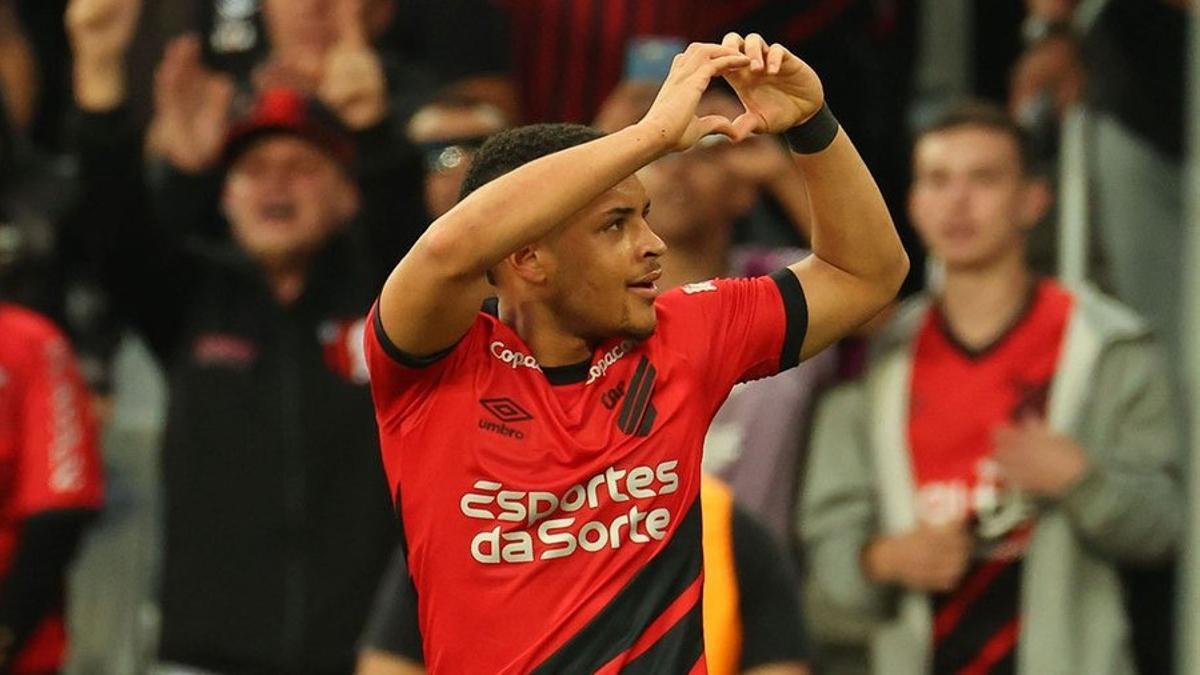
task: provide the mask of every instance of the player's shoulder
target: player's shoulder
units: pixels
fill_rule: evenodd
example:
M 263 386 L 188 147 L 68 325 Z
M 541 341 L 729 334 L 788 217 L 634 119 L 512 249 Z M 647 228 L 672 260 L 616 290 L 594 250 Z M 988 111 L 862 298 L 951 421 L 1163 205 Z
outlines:
M 702 312 L 709 308 L 714 308 L 738 299 L 748 293 L 752 293 L 762 284 L 774 284 L 770 276 L 756 276 L 754 277 L 735 277 L 731 278 L 717 277 L 685 284 L 663 293 L 658 299 L 656 305 L 660 321 L 678 316 L 696 316 L 697 312 Z
M 412 371 L 419 372 L 428 371 L 428 367 L 437 364 L 445 367 L 450 362 L 455 362 L 476 357 L 484 352 L 478 348 L 480 344 L 487 344 L 487 337 L 496 333 L 499 321 L 494 314 L 488 311 L 486 306 L 477 313 L 473 321 L 460 338 L 453 344 L 439 353 L 427 356 L 414 355 L 404 351 L 394 344 L 384 330 L 378 314 L 377 304 L 369 312 L 367 337 L 367 353 L 381 352 L 387 356 L 386 361 Z
M 659 310 L 672 310 L 676 308 L 708 303 L 717 299 L 722 291 L 727 289 L 730 284 L 739 281 L 719 277 L 685 284 L 669 290 L 658 297 L 656 305 Z

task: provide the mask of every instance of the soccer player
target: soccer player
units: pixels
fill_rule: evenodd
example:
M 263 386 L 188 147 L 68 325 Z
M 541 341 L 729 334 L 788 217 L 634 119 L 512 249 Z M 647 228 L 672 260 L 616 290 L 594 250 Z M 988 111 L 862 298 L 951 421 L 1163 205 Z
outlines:
M 703 615 L 707 669 L 711 675 L 809 675 L 809 652 L 791 560 L 768 531 L 749 511 L 734 503 L 732 491 L 719 480 L 705 476 L 700 493 L 703 526 L 704 566 Z M 402 551 L 398 551 L 381 585 L 363 635 L 356 675 L 425 675 L 417 614 L 417 599 Z
M 729 34 L 721 45 L 694 44 L 678 56 L 651 110 L 636 124 L 609 135 L 571 125 L 541 125 L 499 133 L 481 148 L 464 183 L 465 199 L 431 226 L 395 269 L 371 313 L 366 345 L 386 469 L 407 537 L 409 566 L 417 588 L 424 654 L 432 672 L 704 672 L 700 615 L 701 561 L 699 501 L 701 448 L 707 424 L 734 383 L 777 372 L 816 352 L 878 311 L 893 297 L 907 270 L 907 260 L 878 190 L 854 148 L 824 105 L 821 83 L 812 69 L 779 45 L 768 46 L 760 36 Z M 655 284 L 665 246 L 648 225 L 649 199 L 634 172 L 669 152 L 686 149 L 711 132 L 740 138 L 786 131 L 805 173 L 814 211 L 813 255 L 766 278 L 696 283 L 659 297 Z M 694 114 L 699 98 L 716 75 L 728 79 L 747 109 L 735 119 Z M 480 311 L 482 301 L 493 294 L 499 300 Z
M 1183 493 L 1169 387 L 1146 324 L 1126 308 L 1087 287 L 1070 288 L 1031 272 L 1025 238 L 1050 205 L 1048 187 L 1033 173 L 1022 131 L 1002 110 L 980 103 L 952 109 L 917 138 L 909 209 L 919 234 L 946 269 L 940 290 L 907 301 L 874 345 L 872 362 L 862 381 L 831 391 L 816 415 L 801 521 L 810 574 L 806 589 L 843 612 L 877 628 L 872 636 L 874 672 L 901 675 L 931 673 L 1081 673 L 1115 675 L 1135 673 L 1119 568 L 1169 559 L 1183 530 Z

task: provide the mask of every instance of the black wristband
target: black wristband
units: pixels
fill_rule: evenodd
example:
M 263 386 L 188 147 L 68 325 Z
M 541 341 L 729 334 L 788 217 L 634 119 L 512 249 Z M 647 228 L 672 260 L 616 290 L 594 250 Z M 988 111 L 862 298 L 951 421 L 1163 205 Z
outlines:
M 788 130 L 783 134 L 792 150 L 799 154 L 815 154 L 827 148 L 834 141 L 840 126 L 825 102 L 817 113 L 803 123 Z

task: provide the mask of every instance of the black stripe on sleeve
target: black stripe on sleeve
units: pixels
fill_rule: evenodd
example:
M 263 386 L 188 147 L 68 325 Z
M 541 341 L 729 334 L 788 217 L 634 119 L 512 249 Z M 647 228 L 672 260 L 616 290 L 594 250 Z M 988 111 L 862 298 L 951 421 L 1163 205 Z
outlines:
M 432 365 L 449 355 L 457 347 L 458 342 L 443 350 L 428 356 L 418 356 L 407 353 L 395 345 L 387 335 L 382 324 L 378 305 L 377 303 L 373 313 L 373 328 L 376 339 L 388 356 L 394 361 L 405 367 L 418 369 L 427 367 Z
M 594 618 L 533 671 L 536 675 L 548 675 L 552 673 L 593 673 L 632 646 L 646 628 L 695 582 L 701 573 L 701 524 L 700 501 L 697 496 L 672 538 Z M 657 672 L 681 672 L 677 665 Z M 698 635 L 694 638 L 702 651 L 702 637 Z M 694 659 L 681 669 L 683 673 L 694 663 Z M 695 650 L 690 647 L 679 652 L 689 654 Z
M 780 291 L 784 304 L 786 319 L 785 335 L 780 357 L 779 371 L 782 371 L 797 366 L 800 361 L 801 348 L 808 329 L 808 308 L 804 290 L 794 272 L 788 268 L 783 268 L 770 275 Z

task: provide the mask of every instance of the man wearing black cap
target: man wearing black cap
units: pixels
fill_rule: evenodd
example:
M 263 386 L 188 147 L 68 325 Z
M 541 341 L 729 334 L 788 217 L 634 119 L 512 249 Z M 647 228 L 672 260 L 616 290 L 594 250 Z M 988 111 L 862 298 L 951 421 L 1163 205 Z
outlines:
M 411 214 L 419 210 L 419 186 L 356 175 L 355 139 L 329 110 L 288 90 L 261 93 L 249 113 L 233 125 L 224 147 L 220 204 L 235 246 L 200 245 L 150 217 L 141 163 L 141 133 L 130 124 L 124 108 L 123 58 L 137 2 L 76 2 L 68 18 L 75 54 L 75 97 L 82 111 L 80 132 L 83 190 L 107 284 L 127 317 L 145 337 L 168 372 L 170 399 L 162 462 L 165 500 L 164 557 L 161 583 L 162 627 L 159 655 L 167 671 L 348 673 L 370 600 L 398 534 L 383 480 L 360 347 L 364 316 L 381 280 L 374 255 L 395 258 L 395 251 L 370 251 L 351 224 L 371 185 L 386 185 L 395 204 L 411 193 Z M 406 215 L 399 205 L 387 215 L 398 220 Z

